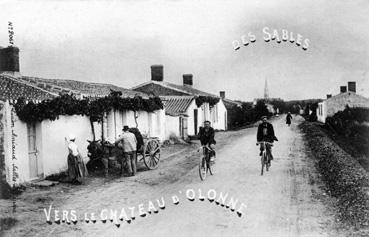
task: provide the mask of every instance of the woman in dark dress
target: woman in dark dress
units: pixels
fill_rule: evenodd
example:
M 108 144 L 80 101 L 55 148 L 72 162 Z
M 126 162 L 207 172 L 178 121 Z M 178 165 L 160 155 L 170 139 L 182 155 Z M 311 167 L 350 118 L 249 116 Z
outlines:
M 83 180 L 84 177 L 88 175 L 86 166 L 85 165 L 78 149 L 78 147 L 76 143 L 75 144 L 75 139 L 76 139 L 74 135 L 70 135 L 69 137 L 68 150 L 69 152 L 67 160 L 68 162 L 68 171 L 69 181 L 73 183 L 76 183 L 81 184 Z
M 286 117 L 286 125 L 287 123 L 289 127 L 291 124 L 292 116 L 290 112 L 289 111 Z

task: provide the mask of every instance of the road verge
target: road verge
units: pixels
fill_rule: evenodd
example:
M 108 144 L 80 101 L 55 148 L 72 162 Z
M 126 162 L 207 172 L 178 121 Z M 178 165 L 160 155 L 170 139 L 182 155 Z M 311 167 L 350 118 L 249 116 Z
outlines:
M 329 193 L 338 200 L 337 207 L 339 212 L 338 217 L 340 221 L 355 232 L 355 236 L 363 235 L 368 237 L 369 231 L 369 175 L 355 159 L 343 150 L 331 139 L 326 135 L 319 125 L 305 121 L 300 126 L 304 134 L 305 138 L 316 159 L 316 165 L 324 180 L 327 186 Z

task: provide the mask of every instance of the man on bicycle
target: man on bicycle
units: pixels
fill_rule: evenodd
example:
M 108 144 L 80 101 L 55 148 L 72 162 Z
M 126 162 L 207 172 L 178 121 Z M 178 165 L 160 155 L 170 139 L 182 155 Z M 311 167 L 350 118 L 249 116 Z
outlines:
M 267 122 L 267 116 L 262 116 L 262 123 L 259 124 L 257 134 L 257 142 L 266 142 L 273 143 L 274 141 L 278 141 L 277 137 L 275 135 L 273 126 L 271 123 Z M 265 148 L 267 152 L 267 153 L 272 161 L 273 159 L 271 148 L 271 145 L 267 144 L 266 143 L 266 148 L 263 147 L 263 145 L 260 145 L 260 157 L 262 154 L 262 152 Z
M 214 161 L 215 159 L 215 155 L 214 146 L 216 143 L 215 139 L 214 138 L 215 133 L 213 128 L 209 125 L 211 125 L 211 122 L 209 121 L 205 121 L 204 123 L 204 127 L 200 127 L 200 129 L 198 135 L 202 146 L 208 146 L 211 150 L 210 157 L 212 158 L 209 160 Z

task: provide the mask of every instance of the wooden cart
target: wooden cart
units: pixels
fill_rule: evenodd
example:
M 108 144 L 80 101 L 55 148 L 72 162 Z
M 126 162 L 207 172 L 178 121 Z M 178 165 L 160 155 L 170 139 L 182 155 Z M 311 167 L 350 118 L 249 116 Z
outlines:
M 155 137 L 150 137 L 152 138 L 144 138 L 144 143 L 143 148 L 142 150 L 137 152 L 137 159 L 144 162 L 145 166 L 150 170 L 155 169 L 158 167 L 160 160 L 160 144 L 159 139 Z M 139 159 L 139 154 L 141 157 L 141 159 Z
M 102 143 L 101 141 L 90 142 L 88 149 L 89 151 L 89 156 L 91 160 L 96 161 L 100 158 L 104 166 L 105 176 L 108 176 L 109 161 L 114 162 L 120 162 L 121 168 L 127 165 L 121 156 L 121 149 L 111 143 L 106 141 Z M 144 138 L 144 143 L 141 149 L 137 151 L 137 160 L 144 163 L 146 167 L 150 170 L 156 169 L 159 165 L 160 161 L 160 149 L 161 147 L 159 139 L 156 137 L 151 137 L 147 138 Z

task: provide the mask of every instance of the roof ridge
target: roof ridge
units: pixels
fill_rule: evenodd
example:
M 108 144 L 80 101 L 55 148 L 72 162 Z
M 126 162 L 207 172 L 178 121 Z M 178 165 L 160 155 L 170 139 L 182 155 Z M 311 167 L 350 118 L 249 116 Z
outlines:
M 173 83 L 169 82 L 163 82 L 168 84 L 169 84 L 169 85 L 172 89 L 176 89 L 182 92 L 189 94 L 190 92 L 187 91 L 182 89 L 175 88 L 174 86 L 174 88 L 170 85 L 178 86 L 186 88 L 200 92 L 206 94 L 207 97 L 207 95 L 215 97 L 220 98 L 219 96 L 215 95 L 212 94 L 201 90 L 193 87 L 186 87 L 183 85 Z
M 148 85 L 152 83 L 153 84 L 159 85 L 169 89 L 174 90 L 179 92 L 184 93 L 190 96 L 209 96 L 217 98 L 220 98 L 220 96 L 215 95 L 201 90 L 196 88 L 190 87 L 188 87 L 188 89 L 196 91 L 200 93 L 200 95 L 194 95 L 194 93 L 192 93 L 186 90 L 178 88 L 176 87 L 183 87 L 185 86 L 169 82 L 159 81 L 161 82 L 151 80 L 140 84 L 136 86 L 131 88 L 133 90 L 137 89 L 143 86 Z M 204 95 L 201 95 L 202 94 Z
M 91 84 L 102 85 L 113 86 L 118 87 L 124 89 L 128 89 L 123 87 L 122 87 L 109 83 L 92 82 L 82 81 L 77 80 L 73 79 L 69 79 L 53 78 L 36 77 L 32 76 L 22 76 L 22 78 L 25 77 L 23 78 L 37 79 L 46 80 L 53 81 L 51 80 L 61 81 L 65 81 L 81 83 Z
M 100 97 L 109 94 L 111 90 L 120 91 L 129 97 L 133 97 L 134 95 L 138 95 L 142 97 L 151 97 L 146 93 L 137 91 L 110 83 L 92 82 L 83 81 L 72 79 L 60 79 L 53 78 L 55 79 L 41 77 L 27 76 L 23 76 L 19 79 L 25 82 L 29 81 L 33 85 L 38 86 L 36 85 L 40 83 L 53 87 L 47 92 L 53 93 L 57 93 L 59 89 L 69 91 L 75 94 L 90 97 L 90 96 L 95 97 Z M 47 88 L 44 89 L 48 90 Z
M 161 82 L 151 81 L 152 82 L 155 84 L 161 85 L 165 87 L 170 88 L 170 89 L 178 91 L 184 93 L 189 94 L 191 94 L 186 91 L 176 88 L 171 86 L 170 84 L 174 84 L 175 83 L 163 82 L 165 81 Z
M 333 96 L 329 98 L 325 99 L 325 101 L 332 99 L 330 98 L 335 98 L 339 96 L 351 93 L 354 95 L 355 95 L 369 101 L 369 98 L 366 97 L 362 95 L 358 94 L 355 92 L 349 91 L 345 91 L 347 92 L 340 93 Z
M 194 95 L 165 95 L 163 96 L 158 96 L 161 97 L 165 98 L 163 97 L 168 98 L 193 98 L 197 96 Z
M 54 93 L 51 92 L 39 87 L 32 84 L 33 83 L 25 82 L 25 81 L 9 75 L 3 74 L 0 75 L 0 76 L 5 77 L 9 79 L 18 83 L 20 83 L 30 87 L 32 87 L 39 90 L 54 96 L 58 96 L 58 94 Z

